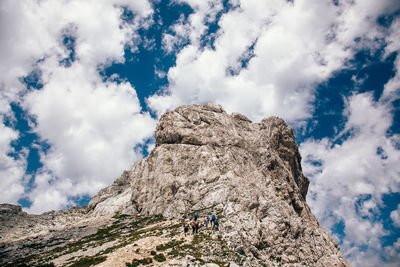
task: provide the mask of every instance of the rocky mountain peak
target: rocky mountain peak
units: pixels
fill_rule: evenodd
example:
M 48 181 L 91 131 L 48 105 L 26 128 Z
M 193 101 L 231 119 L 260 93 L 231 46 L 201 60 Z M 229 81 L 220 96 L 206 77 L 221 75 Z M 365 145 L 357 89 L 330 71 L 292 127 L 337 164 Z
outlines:
M 243 115 L 238 113 L 227 114 L 221 106 L 216 104 L 183 106 L 179 107 L 162 115 L 156 129 L 156 146 L 147 157 L 136 162 L 131 169 L 126 171 L 109 187 L 102 189 L 90 202 L 82 218 L 88 221 L 97 220 L 123 215 L 138 218 L 145 215 L 156 218 L 164 218 L 180 226 L 183 216 L 196 213 L 201 217 L 214 214 L 219 218 L 221 230 L 217 236 L 204 233 L 203 237 L 210 242 L 215 241 L 229 251 L 229 260 L 245 266 L 255 266 L 263 263 L 266 267 L 281 264 L 289 266 L 349 266 L 336 243 L 319 224 L 306 202 L 309 180 L 302 174 L 301 159 L 292 129 L 281 118 L 269 117 L 255 124 Z M 199 256 L 200 250 L 210 259 L 216 260 L 223 249 L 217 245 L 213 249 L 202 247 L 192 251 L 182 244 L 182 251 Z M 192 266 L 177 256 L 171 251 L 177 258 L 179 266 Z M 192 246 L 198 245 L 198 238 L 193 237 Z M 194 266 L 201 264 L 200 259 Z
M 112 186 L 91 200 L 89 207 L 95 212 L 105 212 L 118 204 L 121 212 L 139 214 L 147 211 L 151 214 L 159 214 L 171 218 L 179 218 L 184 214 L 201 211 L 205 214 L 217 213 L 223 217 L 224 236 L 232 246 L 267 262 L 277 255 L 286 255 L 279 258 L 288 263 L 304 263 L 321 266 L 333 263 L 340 265 L 347 264 L 335 243 L 326 231 L 321 228 L 306 202 L 306 197 L 309 181 L 302 173 L 301 159 L 292 129 L 281 118 L 271 117 L 264 119 L 259 123 L 254 123 L 239 113 L 227 114 L 221 106 L 215 104 L 183 106 L 162 115 L 156 129 L 156 146 L 147 158 L 139 161 Z M 119 185 L 128 185 L 123 191 Z
M 220 105 L 211 103 L 207 105 L 195 105 L 178 107 L 176 110 L 165 113 L 161 118 L 156 129 L 156 136 L 157 146 L 165 144 L 182 144 L 199 146 L 226 147 L 230 146 L 240 148 L 253 156 L 260 167 L 265 169 L 265 163 L 271 171 L 277 163 L 272 154 L 276 154 L 293 172 L 292 175 L 304 198 L 307 192 L 309 180 L 301 174 L 301 159 L 292 129 L 281 119 L 277 117 L 271 117 L 264 119 L 259 123 L 252 123 L 248 118 L 241 114 L 237 113 L 227 114 Z

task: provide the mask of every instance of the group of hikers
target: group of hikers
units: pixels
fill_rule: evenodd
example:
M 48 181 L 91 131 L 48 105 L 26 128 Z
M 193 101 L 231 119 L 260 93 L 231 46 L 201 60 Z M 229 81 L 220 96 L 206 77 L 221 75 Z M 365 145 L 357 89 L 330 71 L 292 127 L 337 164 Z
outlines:
M 213 230 L 215 229 L 217 232 L 219 229 L 219 223 L 217 219 L 215 214 L 210 215 L 212 216 L 207 215 L 202 222 L 200 220 L 197 213 L 194 213 L 194 216 L 190 216 L 190 220 L 191 222 L 190 224 L 192 228 L 192 234 L 198 233 L 199 229 L 203 227 L 208 227 L 209 224 L 211 224 Z M 184 216 L 184 232 L 186 236 L 189 231 L 189 224 L 186 223 L 186 216 Z

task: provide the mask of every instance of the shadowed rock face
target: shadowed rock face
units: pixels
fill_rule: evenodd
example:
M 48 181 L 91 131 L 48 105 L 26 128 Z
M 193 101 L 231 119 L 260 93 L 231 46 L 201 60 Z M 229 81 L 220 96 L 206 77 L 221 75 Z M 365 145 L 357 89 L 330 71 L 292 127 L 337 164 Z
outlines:
M 148 211 L 152 214 L 161 214 L 167 217 L 177 217 L 195 211 L 201 211 L 205 214 L 217 213 L 220 218 L 223 238 L 228 241 L 228 245 L 256 260 L 271 264 L 278 262 L 290 264 L 303 264 L 317 266 L 344 266 L 348 265 L 335 242 L 321 226 L 311 212 L 305 200 L 309 181 L 301 172 L 301 157 L 291 129 L 282 119 L 275 117 L 264 119 L 259 123 L 253 123 L 243 115 L 235 113 L 227 114 L 218 104 L 182 106 L 162 116 L 156 130 L 156 146 L 148 157 L 135 163 L 132 169 L 123 173 L 112 186 L 104 189 L 92 199 L 88 206 L 92 215 L 111 214 L 117 212 L 135 214 Z

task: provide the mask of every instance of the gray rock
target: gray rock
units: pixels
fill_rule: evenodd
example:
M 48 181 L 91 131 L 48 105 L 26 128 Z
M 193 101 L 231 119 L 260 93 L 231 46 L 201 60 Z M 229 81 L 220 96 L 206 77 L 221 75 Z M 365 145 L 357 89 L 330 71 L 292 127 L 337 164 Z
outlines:
M 227 114 L 218 104 L 182 106 L 161 116 L 156 131 L 156 146 L 148 157 L 135 163 L 132 169 L 118 179 L 120 184 L 131 184 L 124 193 L 128 198 L 115 193 L 121 191 L 116 184 L 95 196 L 89 205 L 94 213 L 110 209 L 97 209 L 102 203 L 102 199 L 119 207 L 120 212 L 138 213 L 149 210 L 151 214 L 161 214 L 167 217 L 178 217 L 201 209 L 204 214 L 217 213 L 220 218 L 221 235 L 227 240 L 230 247 L 234 249 L 242 249 L 247 257 L 269 263 L 319 265 L 325 262 L 340 266 L 348 266 L 336 243 L 319 224 L 305 201 L 309 180 L 302 174 L 301 159 L 292 129 L 281 118 L 273 117 L 264 119 L 259 123 L 253 123 L 243 115 L 237 113 Z
M 268 266 L 349 266 L 336 243 L 319 224 L 306 202 L 309 180 L 302 174 L 301 159 L 292 129 L 281 118 L 273 117 L 264 119 L 259 123 L 253 123 L 243 115 L 237 113 L 227 114 L 221 106 L 215 104 L 182 106 L 174 110 L 166 113 L 161 117 L 156 129 L 156 146 L 147 157 L 136 162 L 130 170 L 125 172 L 110 186 L 100 191 L 90 202 L 88 206 L 80 209 L 45 213 L 39 216 L 30 215 L 23 212 L 19 206 L 0 206 L 1 232 L 4 244 L 0 249 L 1 255 L 12 255 L 13 251 L 26 247 L 47 247 L 52 236 L 61 242 L 65 240 L 78 239 L 81 235 L 74 227 L 78 222 L 87 226 L 94 220 L 106 222 L 111 217 L 118 214 L 143 215 L 149 211 L 150 215 L 162 215 L 168 218 L 177 218 L 197 212 L 201 218 L 207 215 L 216 214 L 220 224 L 220 230 L 209 235 L 212 240 L 222 240 L 226 250 L 233 251 L 240 256 L 240 266 L 257 266 L 261 262 Z M 200 266 L 200 261 L 188 255 L 181 259 L 182 266 Z M 27 233 L 33 230 L 43 235 L 31 245 Z M 220 255 L 222 251 L 221 245 L 209 247 L 211 255 Z M 52 235 L 48 234 L 54 228 L 55 221 L 57 227 Z M 26 239 L 13 243 L 8 243 L 22 238 Z M 20 252 L 27 254 L 26 249 Z

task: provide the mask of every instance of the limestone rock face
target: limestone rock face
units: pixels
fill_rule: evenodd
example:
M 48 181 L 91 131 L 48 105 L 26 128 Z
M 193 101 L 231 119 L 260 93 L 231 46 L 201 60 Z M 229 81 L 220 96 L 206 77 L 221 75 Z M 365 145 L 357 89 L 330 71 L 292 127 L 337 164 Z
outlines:
M 221 234 L 231 248 L 249 257 L 249 267 L 252 263 L 261 261 L 270 266 L 278 264 L 317 266 L 349 266 L 336 243 L 320 225 L 311 212 L 305 200 L 309 181 L 302 173 L 301 158 L 292 130 L 282 119 L 275 117 L 266 118 L 259 123 L 254 123 L 239 113 L 227 114 L 218 104 L 182 106 L 163 115 L 156 128 L 156 146 L 147 157 L 135 163 L 131 170 L 127 171 L 111 186 L 99 192 L 88 205 L 91 214 L 100 215 L 119 213 L 136 214 L 148 212 L 152 215 L 160 214 L 172 218 L 179 218 L 183 215 L 196 211 L 202 215 L 214 213 L 220 218 Z

